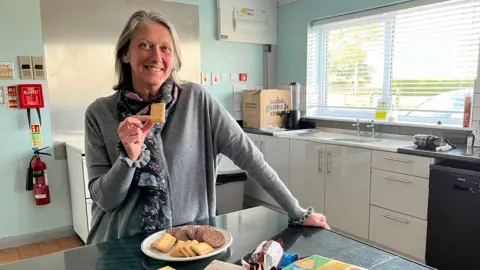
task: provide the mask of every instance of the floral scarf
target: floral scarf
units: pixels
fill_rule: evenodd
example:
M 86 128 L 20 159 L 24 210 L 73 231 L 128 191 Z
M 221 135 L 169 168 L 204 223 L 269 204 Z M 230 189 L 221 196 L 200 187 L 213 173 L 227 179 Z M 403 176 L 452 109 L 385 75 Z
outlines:
M 172 216 L 168 167 L 164 154 L 161 133 L 166 123 L 156 123 L 146 135 L 143 147 L 143 152 L 139 159 L 146 153 L 149 153 L 150 159 L 146 165 L 137 167 L 135 171 L 132 183 L 136 183 L 140 191 L 140 203 L 142 203 L 142 214 L 141 218 L 143 230 L 147 233 L 152 233 L 161 229 L 172 227 Z M 166 103 L 165 122 L 166 122 L 170 113 L 176 102 L 178 94 L 178 87 L 170 77 L 161 87 L 158 98 L 153 102 L 145 101 L 130 88 L 120 89 L 117 102 L 117 110 L 122 120 L 133 115 L 150 115 L 150 105 L 153 103 Z

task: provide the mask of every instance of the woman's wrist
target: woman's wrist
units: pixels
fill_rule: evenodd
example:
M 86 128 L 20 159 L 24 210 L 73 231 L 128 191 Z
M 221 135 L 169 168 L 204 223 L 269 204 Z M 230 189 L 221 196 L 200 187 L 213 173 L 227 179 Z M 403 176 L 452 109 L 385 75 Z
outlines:
M 149 163 L 150 159 L 150 151 L 147 149 L 145 144 L 142 145 L 142 150 L 139 156 L 136 160 L 129 158 L 128 154 L 122 142 L 120 141 L 117 145 L 117 150 L 121 159 L 126 162 L 129 167 L 134 168 L 142 168 L 146 166 Z
M 288 223 L 292 225 L 303 225 L 306 218 L 307 218 L 314 213 L 314 211 L 313 207 L 309 207 L 300 217 L 296 218 L 290 218 L 288 219 Z

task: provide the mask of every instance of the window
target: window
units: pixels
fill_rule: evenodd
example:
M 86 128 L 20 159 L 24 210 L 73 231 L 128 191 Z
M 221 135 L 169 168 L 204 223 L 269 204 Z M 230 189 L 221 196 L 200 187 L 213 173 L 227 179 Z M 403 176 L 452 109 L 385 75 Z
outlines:
M 361 118 L 372 118 L 379 100 L 385 100 L 394 106 L 399 121 L 434 123 L 438 121 L 448 125 L 462 125 L 464 98 L 466 94 L 473 94 L 474 83 L 477 76 L 478 57 L 480 42 L 480 0 L 464 1 L 449 1 L 393 11 L 357 18 L 333 22 L 317 21 L 309 28 L 307 70 L 307 116 L 331 116 Z

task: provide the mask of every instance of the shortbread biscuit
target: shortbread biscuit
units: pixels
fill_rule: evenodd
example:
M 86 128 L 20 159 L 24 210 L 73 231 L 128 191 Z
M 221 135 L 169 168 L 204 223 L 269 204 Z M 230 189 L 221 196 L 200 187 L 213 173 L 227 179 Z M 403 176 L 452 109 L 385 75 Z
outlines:
M 151 243 L 151 247 L 155 249 L 159 250 L 166 253 L 169 252 L 171 248 L 172 248 L 176 241 L 176 238 L 173 236 L 167 233 L 164 233 L 159 239 Z
M 209 253 L 213 251 L 214 250 L 213 247 L 212 247 L 206 243 L 203 242 L 198 244 L 192 247 L 193 251 L 199 255 L 204 255 Z
M 166 104 L 164 103 L 155 103 L 151 105 L 150 115 L 151 117 L 151 121 L 154 123 L 158 123 L 165 122 L 165 114 Z

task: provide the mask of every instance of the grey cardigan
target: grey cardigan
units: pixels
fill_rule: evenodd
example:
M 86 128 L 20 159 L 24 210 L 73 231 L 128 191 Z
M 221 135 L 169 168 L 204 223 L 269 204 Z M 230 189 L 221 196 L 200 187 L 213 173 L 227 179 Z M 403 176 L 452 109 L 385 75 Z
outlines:
M 215 191 L 217 155 L 221 153 L 228 157 L 271 195 L 288 214 L 290 218 L 300 219 L 306 212 L 281 181 L 276 173 L 265 161 L 262 154 L 227 111 L 198 84 L 188 83 L 182 84 L 176 107 L 162 133 L 164 144 L 164 153 L 167 160 L 170 174 L 173 224 L 177 225 L 214 216 L 216 212 L 216 196 Z M 117 114 L 117 91 L 109 96 L 96 99 L 87 109 L 85 115 L 85 153 L 89 178 L 89 188 L 92 200 L 92 227 L 86 243 L 96 243 L 141 233 L 141 205 L 136 204 L 139 194 L 138 188 L 132 184 L 132 177 L 135 170 L 134 162 L 116 148 L 120 140 L 117 132 L 120 120 Z

